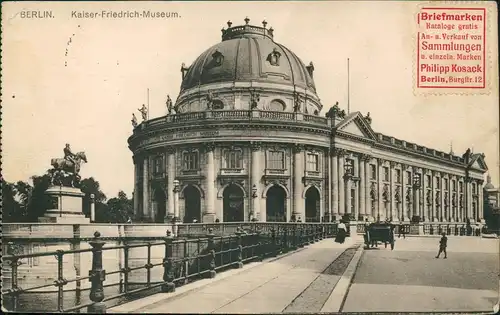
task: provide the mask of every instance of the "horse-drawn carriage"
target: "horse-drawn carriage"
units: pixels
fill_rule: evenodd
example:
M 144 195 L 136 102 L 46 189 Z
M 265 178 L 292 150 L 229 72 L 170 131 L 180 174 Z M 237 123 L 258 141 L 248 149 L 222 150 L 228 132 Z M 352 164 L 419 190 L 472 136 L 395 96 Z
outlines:
M 368 226 L 365 230 L 364 238 L 365 248 L 373 247 L 378 246 L 378 242 L 384 243 L 386 249 L 388 244 L 392 245 L 390 246 L 393 251 L 395 242 L 394 233 L 394 225 L 389 223 L 373 223 Z

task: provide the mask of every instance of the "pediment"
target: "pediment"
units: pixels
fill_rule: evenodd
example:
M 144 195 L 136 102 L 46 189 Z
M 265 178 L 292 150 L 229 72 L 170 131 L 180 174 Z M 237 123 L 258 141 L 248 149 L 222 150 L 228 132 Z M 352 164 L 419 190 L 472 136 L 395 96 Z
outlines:
M 350 134 L 355 136 L 372 140 L 376 139 L 375 133 L 371 129 L 369 125 L 363 118 L 359 112 L 355 112 L 349 116 L 337 126 L 337 131 L 339 131 Z
M 366 136 L 358 125 L 355 121 L 352 121 L 343 128 L 341 130 L 348 133 L 362 137 L 364 137 Z
M 469 164 L 471 168 L 477 169 L 480 170 L 484 170 L 484 171 L 488 170 L 487 166 L 485 162 L 484 156 L 481 154 L 477 154 L 472 160 L 470 164 Z

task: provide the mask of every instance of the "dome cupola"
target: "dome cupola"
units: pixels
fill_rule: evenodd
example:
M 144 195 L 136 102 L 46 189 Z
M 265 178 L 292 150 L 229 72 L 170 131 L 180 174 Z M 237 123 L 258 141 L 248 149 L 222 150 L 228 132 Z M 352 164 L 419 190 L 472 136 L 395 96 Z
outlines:
M 249 25 L 250 19 L 246 17 L 244 25 L 234 26 L 231 21 L 227 22 L 228 27 L 222 29 L 222 40 L 202 53 L 188 68 L 184 64 L 181 69 L 183 76 L 180 96 L 190 89 L 203 87 L 208 84 L 223 83 L 237 84 L 241 82 L 269 83 L 291 87 L 295 90 L 307 91 L 315 96 L 316 92 L 313 77 L 314 66 L 310 63 L 307 67 L 291 50 L 274 41 L 274 28 L 267 28 L 267 22 L 263 21 L 261 26 Z

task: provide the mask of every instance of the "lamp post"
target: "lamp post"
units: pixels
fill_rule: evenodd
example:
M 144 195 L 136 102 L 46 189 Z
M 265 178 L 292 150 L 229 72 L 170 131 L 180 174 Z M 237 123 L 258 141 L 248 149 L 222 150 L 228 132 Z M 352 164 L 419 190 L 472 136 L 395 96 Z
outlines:
M 252 211 L 250 213 L 250 221 L 256 221 L 255 216 L 255 203 L 258 201 L 254 200 L 257 198 L 257 188 L 255 184 L 252 187 Z
M 345 189 L 345 197 L 347 209 L 345 209 L 345 212 L 348 216 L 349 221 L 352 221 L 354 215 L 351 211 L 352 204 L 351 203 L 351 180 L 354 175 L 354 169 L 353 160 L 351 159 L 346 159 L 344 166 L 344 178 L 346 182 Z
M 90 197 L 90 213 L 91 217 L 90 220 L 92 223 L 95 222 L 95 194 L 91 194 Z
M 179 194 L 180 190 L 179 183 L 180 185 L 179 180 L 175 179 L 173 182 L 174 203 L 174 216 L 173 221 L 174 223 L 178 221 L 180 221 L 179 214 Z

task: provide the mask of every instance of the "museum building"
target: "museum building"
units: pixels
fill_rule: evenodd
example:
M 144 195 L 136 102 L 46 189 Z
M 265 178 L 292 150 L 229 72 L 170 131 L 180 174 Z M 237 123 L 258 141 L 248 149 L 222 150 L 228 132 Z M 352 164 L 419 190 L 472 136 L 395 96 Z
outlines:
M 274 41 L 274 30 L 264 21 L 261 26 L 250 25 L 247 17 L 243 25 L 233 27 L 231 21 L 222 31 L 222 41 L 206 50 L 189 66 L 181 65 L 182 81 L 179 95 L 174 104 L 167 98 L 168 115 L 134 123 L 133 134 L 128 140 L 135 167 L 134 186 L 134 205 L 136 220 L 148 222 L 170 222 L 174 219 L 184 222 L 238 222 L 242 221 L 281 222 L 297 221 L 308 222 L 332 221 L 341 219 L 446 222 L 478 221 L 483 218 L 483 181 L 487 168 L 484 154 L 468 151 L 461 155 L 447 153 L 376 132 L 371 127 L 371 117 L 358 112 L 346 113 L 336 103 L 324 117 L 318 115 L 324 109 L 315 89 L 313 62 L 306 65 L 289 49 Z

